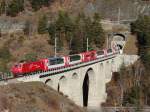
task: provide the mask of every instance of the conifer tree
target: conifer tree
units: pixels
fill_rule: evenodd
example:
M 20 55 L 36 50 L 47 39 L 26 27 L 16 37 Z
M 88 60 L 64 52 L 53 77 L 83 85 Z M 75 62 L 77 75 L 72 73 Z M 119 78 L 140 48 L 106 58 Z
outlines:
M 137 35 L 138 43 L 139 51 L 139 55 L 140 55 L 143 62 L 146 68 L 149 68 L 146 70 L 149 70 L 150 64 L 150 17 L 148 16 L 139 16 L 138 20 L 137 20 L 131 24 L 131 29 L 132 33 L 136 33 Z
M 24 5 L 24 0 L 14 0 L 10 2 L 6 11 L 7 15 L 14 16 L 15 16 L 20 12 L 24 10 L 24 6 L 23 3 Z
M 98 13 L 95 13 L 93 19 L 92 28 L 91 29 L 92 35 L 94 42 L 97 47 L 102 48 L 105 41 L 104 31 L 103 31 L 100 21 L 101 21 L 100 17 Z
M 46 16 L 44 14 L 40 19 L 38 25 L 38 32 L 39 34 L 43 34 L 47 32 L 47 25 L 48 21 Z
M 52 0 L 29 0 L 32 6 L 32 7 L 35 11 L 39 10 L 42 6 L 48 6 L 50 1 Z

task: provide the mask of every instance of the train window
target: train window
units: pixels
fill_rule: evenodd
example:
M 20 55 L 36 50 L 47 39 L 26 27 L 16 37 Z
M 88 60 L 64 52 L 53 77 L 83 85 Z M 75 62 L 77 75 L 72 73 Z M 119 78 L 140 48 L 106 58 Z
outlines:
M 60 64 L 64 63 L 64 59 L 62 58 L 53 58 L 49 59 L 49 64 L 52 65 Z
M 74 55 L 70 56 L 70 62 L 80 60 L 81 59 L 80 55 Z
M 18 65 L 15 65 L 15 67 L 18 67 Z
M 104 53 L 104 51 L 97 51 L 97 55 L 103 55 Z
M 49 64 L 51 65 L 55 65 L 56 64 L 56 60 L 54 59 L 49 59 Z
M 57 64 L 61 64 L 64 63 L 64 59 L 62 58 L 58 58 L 57 60 Z
M 112 49 L 108 49 L 107 52 L 110 53 L 112 52 Z

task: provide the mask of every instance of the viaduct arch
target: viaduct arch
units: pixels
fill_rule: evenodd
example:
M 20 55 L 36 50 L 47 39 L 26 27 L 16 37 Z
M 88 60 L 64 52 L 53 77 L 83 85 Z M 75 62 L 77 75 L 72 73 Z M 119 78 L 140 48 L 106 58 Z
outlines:
M 67 80 L 66 76 L 61 76 L 59 80 L 57 89 L 60 93 L 61 92 L 65 94 L 69 94 L 67 92 Z
M 93 87 L 97 85 L 94 84 L 95 80 L 94 79 L 95 75 L 94 70 L 91 68 L 89 68 L 85 74 L 82 87 L 83 97 L 83 106 L 88 106 L 88 100 L 92 100 L 92 95 L 94 91 L 93 92 Z
M 45 84 L 52 87 L 53 85 L 53 81 L 51 79 L 47 79 L 45 82 Z

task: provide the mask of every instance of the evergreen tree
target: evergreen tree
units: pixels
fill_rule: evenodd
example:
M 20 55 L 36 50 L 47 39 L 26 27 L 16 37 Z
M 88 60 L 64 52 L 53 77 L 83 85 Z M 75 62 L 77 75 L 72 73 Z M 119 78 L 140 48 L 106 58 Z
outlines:
M 24 6 L 23 3 L 24 5 L 24 0 L 13 0 L 8 6 L 7 11 L 6 9 L 7 15 L 14 16 L 15 16 L 20 12 L 24 10 Z
M 25 26 L 23 30 L 25 35 L 28 35 L 29 36 L 31 32 L 30 29 L 31 31 L 31 25 L 32 25 L 30 21 L 26 21 Z
M 30 2 L 32 6 L 32 7 L 35 11 L 39 10 L 42 6 L 48 6 L 49 4 L 52 0 L 30 0 Z
M 104 32 L 101 26 L 100 22 L 100 18 L 98 14 L 95 14 L 95 15 L 92 20 L 91 18 L 85 16 L 84 14 L 80 14 L 75 18 L 77 19 L 73 19 L 68 15 L 69 14 L 63 11 L 60 11 L 58 17 L 55 22 L 52 22 L 49 26 L 48 30 L 50 35 L 50 40 L 53 41 L 54 41 L 54 37 L 57 37 L 59 41 L 60 39 L 61 41 L 57 43 L 62 44 L 63 44 L 63 42 L 62 40 L 66 39 L 68 41 L 70 48 L 71 52 L 69 53 L 77 53 L 81 52 L 86 51 L 87 43 L 86 45 L 87 37 L 89 40 L 89 49 L 94 49 L 92 48 L 93 44 L 97 44 L 95 45 L 100 48 L 102 47 L 105 40 L 104 36 Z
M 82 33 L 80 25 L 77 23 L 75 27 L 74 33 L 71 43 L 70 50 L 71 50 L 70 54 L 72 54 L 79 53 L 83 51 L 83 33 Z
M 8 70 L 7 64 L 11 59 L 11 54 L 7 45 L 0 48 L 0 71 L 3 72 L 7 72 Z
M 92 37 L 93 35 L 95 45 L 100 48 L 102 48 L 105 41 L 104 33 L 104 29 L 103 31 L 100 21 L 101 21 L 99 14 L 95 13 L 94 17 L 93 18 L 92 29 L 91 33 L 92 31 Z
M 61 49 L 63 45 L 63 41 L 61 40 L 67 40 L 69 44 L 72 39 L 74 30 L 74 24 L 72 20 L 69 16 L 67 12 L 61 11 L 60 11 L 58 15 L 58 17 L 55 22 L 51 23 L 49 26 L 48 31 L 50 35 L 50 41 L 51 41 L 53 42 L 49 42 L 53 44 L 54 42 L 54 38 L 57 37 L 57 42 L 60 44 L 58 44 Z
M 140 55 L 143 62 L 146 68 L 148 68 L 147 70 L 149 69 L 150 65 L 150 16 L 139 16 L 138 20 L 137 20 L 131 24 L 131 29 L 132 33 L 136 33 L 137 35 L 138 43 L 139 51 L 139 55 Z
M 35 53 L 29 53 L 25 55 L 24 59 L 27 61 L 36 61 L 37 59 L 37 54 Z
M 92 32 L 93 34 L 92 29 L 92 22 L 91 18 L 87 17 L 85 18 L 84 19 L 84 25 L 83 30 L 85 34 L 83 35 L 85 35 L 83 39 L 83 48 L 85 52 L 87 48 L 86 49 L 87 45 L 87 37 L 89 41 L 89 49 L 91 49 L 93 42 L 93 37 Z
M 55 23 L 51 23 L 48 28 L 48 32 L 50 36 L 49 44 L 55 45 L 54 44 L 54 40 L 56 37 L 57 36 L 56 25 Z
M 77 39 L 73 39 L 73 41 L 72 45 L 74 45 L 74 51 L 79 50 L 79 52 L 84 51 L 86 51 L 87 43 L 87 37 L 89 41 L 89 50 L 94 48 L 92 46 L 95 44 L 97 48 L 102 48 L 103 45 L 105 40 L 104 32 L 101 26 L 100 20 L 101 20 L 99 15 L 96 13 L 93 18 L 93 19 L 90 18 L 85 16 L 84 14 L 79 14 L 75 21 L 75 27 L 74 34 L 75 32 L 74 38 L 80 37 L 77 42 L 75 40 Z M 78 45 L 78 42 L 80 42 L 80 45 Z M 75 47 L 76 44 L 76 49 Z
M 71 44 L 71 49 L 70 47 L 71 51 L 70 54 L 83 52 L 84 51 L 86 50 L 86 44 L 85 29 L 85 16 L 82 12 L 82 14 L 80 14 L 76 17 L 75 21 L 74 32 L 73 38 Z
M 0 14 L 2 14 L 6 11 L 5 10 L 6 5 L 4 0 L 2 0 L 0 3 Z
M 59 33 L 60 35 L 58 36 L 63 37 L 65 37 L 67 39 L 68 43 L 73 35 L 74 25 L 74 24 L 72 20 L 69 16 L 67 12 L 61 11 L 60 10 L 58 17 L 58 19 L 56 21 L 56 29 Z
M 47 25 L 48 21 L 46 16 L 44 15 L 40 18 L 38 26 L 38 32 L 39 34 L 43 34 L 47 32 Z

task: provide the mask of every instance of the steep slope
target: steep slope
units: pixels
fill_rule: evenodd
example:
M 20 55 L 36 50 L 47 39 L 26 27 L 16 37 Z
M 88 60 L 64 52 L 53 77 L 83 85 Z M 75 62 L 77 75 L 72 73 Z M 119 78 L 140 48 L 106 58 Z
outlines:
M 58 93 L 49 87 L 48 87 L 42 83 L 36 82 L 29 82 L 31 83 L 26 83 L 14 84 L 3 86 L 0 87 L 0 112 L 39 112 L 85 112 L 81 108 L 77 106 L 71 101 Z
M 136 36 L 134 35 L 129 35 L 129 38 L 128 36 L 126 44 L 124 48 L 124 53 L 129 55 L 133 55 L 138 54 L 137 41 Z

